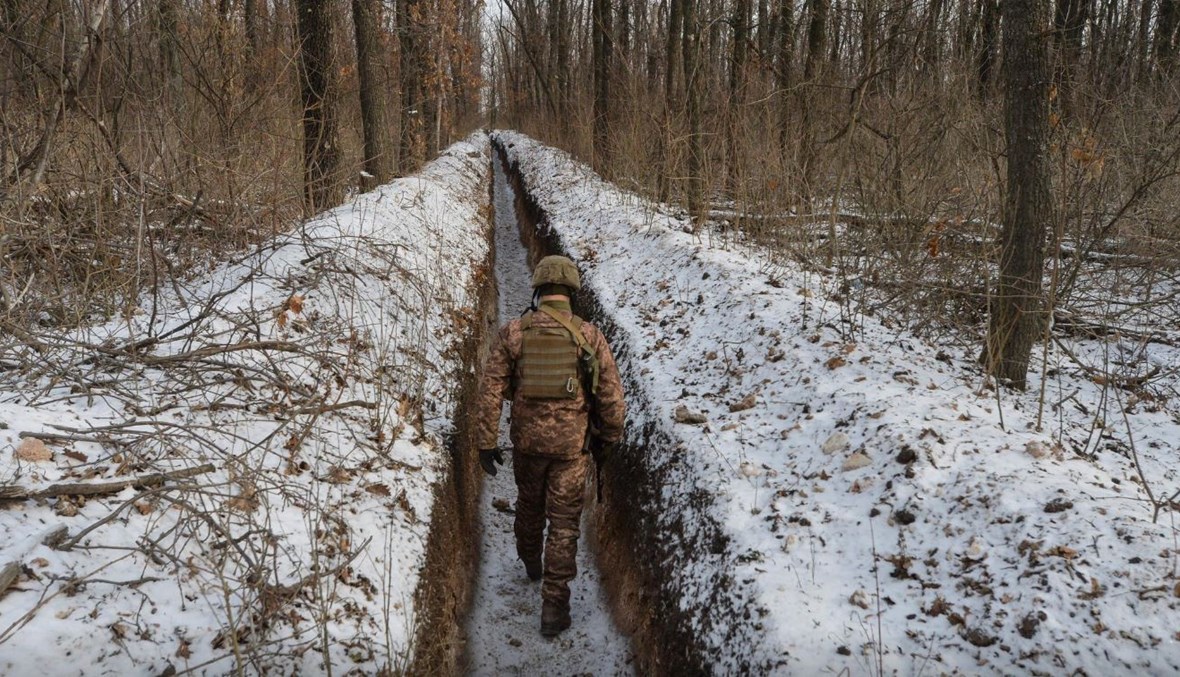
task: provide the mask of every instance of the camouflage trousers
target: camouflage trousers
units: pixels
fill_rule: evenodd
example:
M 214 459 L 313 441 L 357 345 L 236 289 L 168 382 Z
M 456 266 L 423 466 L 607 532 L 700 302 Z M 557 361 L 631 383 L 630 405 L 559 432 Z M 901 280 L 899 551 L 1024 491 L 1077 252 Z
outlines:
M 553 458 L 513 452 L 513 472 L 518 491 L 514 527 L 518 556 L 527 564 L 540 562 L 544 553 L 542 599 L 568 608 L 570 595 L 569 583 L 577 573 L 576 556 L 585 486 L 589 465 L 589 454 L 584 454 L 574 458 Z M 548 521 L 548 534 L 544 534 L 546 517 Z

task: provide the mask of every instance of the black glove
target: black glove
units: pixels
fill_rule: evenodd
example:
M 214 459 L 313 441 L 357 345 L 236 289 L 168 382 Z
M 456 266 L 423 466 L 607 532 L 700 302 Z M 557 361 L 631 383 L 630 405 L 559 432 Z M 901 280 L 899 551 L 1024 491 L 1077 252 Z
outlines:
M 497 473 L 496 464 L 503 465 L 504 461 L 502 453 L 497 447 L 490 449 L 483 449 L 479 450 L 479 457 L 480 465 L 486 473 L 494 477 Z
M 600 467 L 604 465 L 609 458 L 613 456 L 618 444 L 617 442 L 604 443 L 597 440 L 591 447 L 591 451 L 595 462 Z

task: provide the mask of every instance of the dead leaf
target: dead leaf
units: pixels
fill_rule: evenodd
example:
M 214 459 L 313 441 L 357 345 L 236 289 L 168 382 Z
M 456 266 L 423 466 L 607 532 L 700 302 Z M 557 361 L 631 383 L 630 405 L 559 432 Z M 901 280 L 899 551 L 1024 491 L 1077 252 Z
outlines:
M 729 411 L 732 413 L 748 410 L 754 407 L 756 403 L 756 397 L 754 393 L 750 393 L 740 400 L 740 401 L 729 404 Z
M 391 492 L 388 486 L 382 483 L 374 483 L 366 486 L 365 490 L 375 495 L 382 496 L 391 496 Z
M 707 422 L 707 417 L 702 413 L 690 410 L 686 405 L 682 404 L 677 406 L 674 412 L 674 418 L 676 422 L 694 425 L 702 424 Z
M 52 458 L 52 453 L 41 440 L 35 437 L 27 437 L 17 446 L 13 453 L 15 458 L 22 461 L 37 462 L 50 461 Z
M 294 293 L 286 302 L 286 308 L 297 314 L 302 312 L 304 301 L 303 296 Z
M 1062 557 L 1062 559 L 1071 560 L 1077 556 L 1078 552 L 1070 547 L 1062 545 L 1059 545 L 1048 551 L 1046 555 Z
M 846 365 L 847 361 L 841 356 L 838 355 L 831 358 L 825 362 L 825 366 L 830 370 L 836 369 Z
M 82 453 L 72 450 L 64 450 L 62 454 L 71 459 L 75 460 L 79 462 L 84 463 L 88 462 L 88 456 Z

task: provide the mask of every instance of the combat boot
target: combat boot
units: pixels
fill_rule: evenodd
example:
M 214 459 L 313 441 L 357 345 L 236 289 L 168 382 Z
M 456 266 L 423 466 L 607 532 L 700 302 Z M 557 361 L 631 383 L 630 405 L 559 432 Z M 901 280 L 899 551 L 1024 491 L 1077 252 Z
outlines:
M 571 619 L 568 606 L 563 605 L 545 600 L 542 607 L 541 635 L 548 637 L 554 637 L 571 626 Z
M 527 576 L 532 581 L 541 581 L 543 574 L 543 568 L 541 562 L 533 562 L 525 560 L 524 563 Z

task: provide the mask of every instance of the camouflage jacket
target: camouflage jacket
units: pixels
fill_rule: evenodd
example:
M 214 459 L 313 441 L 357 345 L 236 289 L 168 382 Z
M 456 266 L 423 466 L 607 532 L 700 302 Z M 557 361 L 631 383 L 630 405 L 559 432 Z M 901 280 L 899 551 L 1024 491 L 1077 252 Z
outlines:
M 580 390 L 576 398 L 560 400 L 526 400 L 511 392 L 514 378 L 518 378 L 517 363 L 521 353 L 523 338 L 520 319 L 515 319 L 502 326 L 484 366 L 476 408 L 476 441 L 478 450 L 497 447 L 501 404 L 504 399 L 511 399 L 510 436 L 514 448 L 522 453 L 563 458 L 573 457 L 582 453 L 588 429 L 589 404 L 585 393 Z M 622 434 L 625 412 L 622 384 L 610 347 L 601 332 L 590 323 L 582 323 L 581 331 L 596 353 L 599 364 L 599 385 L 596 399 L 600 440 L 609 443 L 618 441 Z M 535 312 L 531 321 L 536 326 L 560 326 L 557 321 L 543 313 Z M 551 304 L 570 316 L 568 308 L 563 304 Z

